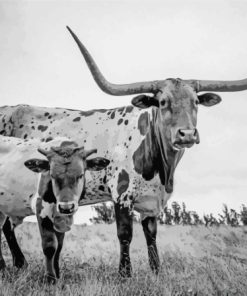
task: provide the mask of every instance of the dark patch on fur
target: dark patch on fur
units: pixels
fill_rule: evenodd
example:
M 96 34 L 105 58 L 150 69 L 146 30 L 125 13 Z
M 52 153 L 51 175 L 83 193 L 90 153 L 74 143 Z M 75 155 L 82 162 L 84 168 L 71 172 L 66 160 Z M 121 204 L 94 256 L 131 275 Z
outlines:
M 112 118 L 110 119 L 114 119 L 115 117 L 115 111 L 112 112 L 110 117 Z
M 124 121 L 122 120 L 124 119 L 120 118 L 117 123 L 119 125 Z
M 104 113 L 108 111 L 109 110 L 103 109 L 97 109 L 93 110 L 85 111 L 81 111 L 78 113 L 82 116 L 87 117 L 92 115 L 97 112 Z
M 129 185 L 129 175 L 123 168 L 122 171 L 119 173 L 118 178 L 117 191 L 119 195 L 120 195 L 126 191 L 128 189 Z
M 134 153 L 132 157 L 133 159 L 134 168 L 137 173 L 142 175 L 142 177 L 146 180 L 151 180 L 159 170 L 159 169 L 162 165 L 162 162 L 160 158 L 160 153 L 159 148 L 154 131 L 154 123 L 150 121 L 150 127 L 145 137 L 142 141 L 140 145 Z M 144 122 L 146 122 L 148 114 L 146 111 L 144 116 Z M 142 121 L 139 117 L 139 122 Z M 143 127 L 140 128 L 143 129 Z M 139 123 L 138 124 L 139 127 Z
M 47 247 L 45 243 L 44 246 L 43 251 L 45 256 L 50 260 L 52 259 L 56 251 L 56 250 L 55 246 L 50 246 L 50 245 L 49 243 Z
M 152 156 L 149 150 L 153 148 L 151 146 L 149 142 L 148 145 L 144 138 L 137 150 L 134 152 L 133 156 L 134 168 L 137 173 L 142 175 L 145 180 L 151 180 L 154 176 L 156 171 Z
M 127 113 L 131 113 L 133 109 L 133 106 L 127 106 L 125 112 Z
M 46 131 L 48 127 L 49 126 L 39 125 L 38 127 L 38 131 L 39 130 L 42 132 Z
M 51 203 L 56 203 L 56 199 L 53 192 L 52 186 L 52 182 L 50 180 L 47 187 L 47 189 L 44 194 L 42 199 L 46 202 Z
M 53 139 L 53 137 L 47 137 L 45 141 L 46 142 L 52 141 Z
M 147 131 L 148 131 L 149 123 L 149 116 L 148 112 L 146 112 L 141 114 L 138 120 L 138 128 L 140 131 L 141 135 L 146 135 Z
M 128 125 L 128 120 L 125 120 L 124 123 L 126 125 Z
M 77 122 L 81 120 L 81 117 L 77 117 L 73 119 L 73 122 Z
M 46 218 L 41 218 L 41 225 L 43 229 L 49 230 L 53 230 L 53 222 L 48 218 L 50 217 L 44 217 Z
M 100 191 L 104 191 L 104 187 L 105 186 L 101 185 L 98 187 Z

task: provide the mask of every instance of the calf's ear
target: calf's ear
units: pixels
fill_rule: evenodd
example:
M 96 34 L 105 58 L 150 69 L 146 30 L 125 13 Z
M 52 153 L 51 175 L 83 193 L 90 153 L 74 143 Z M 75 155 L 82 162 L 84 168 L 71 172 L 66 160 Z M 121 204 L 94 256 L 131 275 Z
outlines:
M 212 93 L 204 93 L 206 94 L 198 95 L 199 103 L 202 105 L 209 107 L 213 106 L 221 102 L 222 99 L 221 98 L 219 95 Z
M 109 165 L 110 161 L 108 159 L 100 157 L 96 157 L 96 158 L 86 160 L 87 168 L 88 170 L 93 171 L 99 171 L 105 168 Z
M 50 170 L 49 161 L 41 159 L 30 159 L 26 161 L 25 160 L 24 164 L 27 168 L 34 172 L 39 173 Z

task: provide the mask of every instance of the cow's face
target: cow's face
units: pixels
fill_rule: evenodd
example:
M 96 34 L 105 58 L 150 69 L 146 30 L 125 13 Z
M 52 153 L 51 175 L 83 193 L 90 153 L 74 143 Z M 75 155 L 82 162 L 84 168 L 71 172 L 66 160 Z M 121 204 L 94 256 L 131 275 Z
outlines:
M 25 162 L 25 166 L 35 172 L 45 172 L 49 171 L 53 193 L 56 199 L 57 211 L 61 214 L 70 215 L 75 213 L 78 207 L 79 200 L 83 192 L 85 185 L 85 174 L 86 170 L 102 170 L 109 164 L 109 160 L 99 157 L 87 160 L 86 158 L 91 154 L 96 152 L 97 150 L 86 151 L 82 148 L 60 147 L 52 148 L 49 152 L 42 149 L 38 150 L 47 157 L 47 160 L 39 159 L 31 159 Z
M 196 127 L 197 123 L 197 115 L 198 105 L 201 104 L 205 106 L 212 106 L 220 102 L 222 100 L 218 95 L 210 93 L 198 95 L 192 86 L 179 79 L 167 79 L 154 96 L 140 95 L 131 100 L 133 105 L 140 108 L 146 108 L 152 106 L 157 107 L 157 115 L 155 123 L 155 128 L 163 141 L 166 141 L 175 151 L 184 148 L 188 148 L 195 144 L 199 144 L 199 133 Z

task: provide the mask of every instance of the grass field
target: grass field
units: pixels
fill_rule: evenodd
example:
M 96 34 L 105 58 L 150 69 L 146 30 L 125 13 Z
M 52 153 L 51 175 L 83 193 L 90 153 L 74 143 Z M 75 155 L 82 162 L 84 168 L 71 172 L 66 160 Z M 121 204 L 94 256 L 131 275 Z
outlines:
M 131 256 L 134 273 L 132 279 L 122 280 L 117 274 L 119 254 L 119 247 L 116 235 L 116 228 L 115 224 L 110 225 L 74 226 L 71 232 L 66 235 L 64 248 L 61 259 L 61 278 L 57 285 L 50 287 L 44 284 L 44 260 L 41 250 L 38 229 L 35 223 L 26 222 L 17 229 L 16 233 L 29 264 L 25 270 L 15 270 L 12 266 L 11 258 L 8 249 L 4 242 L 4 254 L 8 266 L 6 270 L 0 277 L 0 295 L 76 295 L 174 295 L 247 295 L 247 229 L 243 227 L 233 228 L 222 226 L 218 228 L 207 228 L 203 226 L 194 227 L 186 226 L 159 226 L 158 237 L 158 244 L 162 267 L 159 276 L 153 275 L 149 268 L 147 257 L 147 250 L 141 226 L 137 224 L 134 225 L 134 236 L 131 246 Z

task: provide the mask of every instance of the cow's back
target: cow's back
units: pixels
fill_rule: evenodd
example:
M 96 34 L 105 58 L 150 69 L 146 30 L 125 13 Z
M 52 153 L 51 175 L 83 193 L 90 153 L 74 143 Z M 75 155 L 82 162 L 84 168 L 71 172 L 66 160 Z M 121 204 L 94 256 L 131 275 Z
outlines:
M 49 141 L 53 138 L 59 136 L 65 136 L 83 146 L 87 149 L 97 148 L 100 156 L 108 158 L 111 162 L 107 169 L 107 174 L 103 171 L 89 174 L 86 187 L 87 189 L 85 197 L 82 201 L 82 204 L 86 204 L 109 200 L 113 197 L 115 201 L 122 194 L 118 187 L 128 189 L 128 194 L 133 195 L 135 199 L 139 199 L 144 195 L 152 197 L 159 197 L 163 191 L 158 174 L 147 182 L 136 170 L 133 163 L 133 155 L 143 143 L 143 141 L 150 128 L 149 123 L 152 119 L 152 109 L 140 110 L 131 106 L 127 106 L 120 108 L 105 110 L 97 110 L 85 111 L 57 108 L 48 108 L 23 105 L 8 108 L 4 107 L 0 112 L 5 113 L 4 117 L 5 125 L 3 134 L 7 134 L 25 139 L 39 138 L 44 142 Z M 7 124 L 12 127 L 11 132 L 6 128 Z M 125 187 L 120 185 L 125 182 Z

